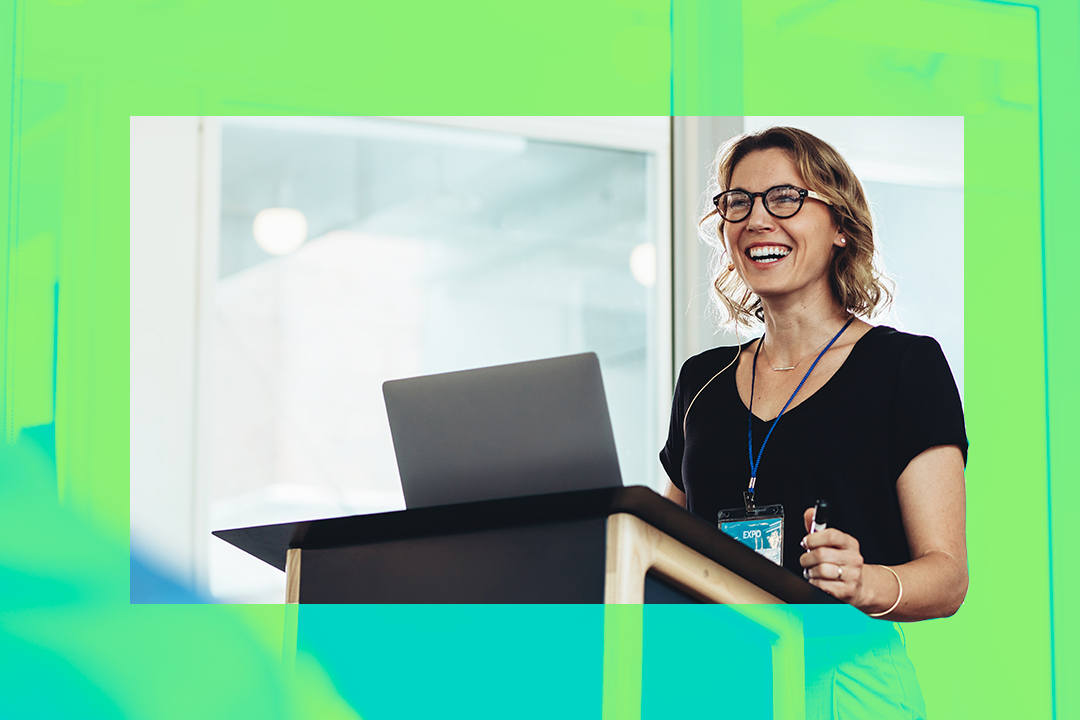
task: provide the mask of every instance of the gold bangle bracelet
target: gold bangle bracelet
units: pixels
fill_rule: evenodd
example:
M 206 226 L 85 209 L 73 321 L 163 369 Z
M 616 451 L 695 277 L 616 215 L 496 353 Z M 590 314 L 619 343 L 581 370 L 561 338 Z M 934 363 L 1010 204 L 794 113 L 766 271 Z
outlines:
M 903 585 L 897 573 L 890 567 L 882 565 L 877 565 L 891 572 L 897 580 L 899 587 L 899 593 L 897 598 L 893 605 L 888 609 L 882 612 L 876 613 L 868 613 L 868 616 L 876 618 L 887 615 L 897 608 L 903 596 Z

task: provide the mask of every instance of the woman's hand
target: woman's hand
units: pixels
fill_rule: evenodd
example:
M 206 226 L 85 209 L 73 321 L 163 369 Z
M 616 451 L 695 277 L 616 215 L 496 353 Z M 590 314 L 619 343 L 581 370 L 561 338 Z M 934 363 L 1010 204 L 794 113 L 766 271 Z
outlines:
M 804 570 L 804 576 L 815 586 L 841 600 L 857 607 L 866 605 L 865 567 L 857 539 L 832 527 L 816 533 L 809 533 L 815 509 L 811 507 L 804 512 L 804 522 L 808 533 L 801 544 L 808 551 L 799 558 Z
M 897 482 L 897 494 L 912 560 L 890 568 L 865 564 L 856 538 L 833 528 L 807 535 L 802 542 L 807 551 L 800 559 L 810 582 L 821 589 L 871 615 L 893 621 L 909 621 L 948 616 L 956 612 L 965 598 L 968 582 L 965 528 L 965 492 L 962 454 L 956 445 L 930 447 L 911 460 Z M 813 514 L 812 507 L 804 512 L 804 522 L 809 532 Z

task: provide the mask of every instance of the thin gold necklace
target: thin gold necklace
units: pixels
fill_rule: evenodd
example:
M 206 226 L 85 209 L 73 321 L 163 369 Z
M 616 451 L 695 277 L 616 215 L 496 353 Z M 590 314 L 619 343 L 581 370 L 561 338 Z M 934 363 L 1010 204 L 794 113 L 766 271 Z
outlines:
M 764 334 L 761 339 L 761 348 L 765 355 L 766 362 L 773 371 L 788 371 L 793 370 L 806 359 L 818 352 L 822 346 L 818 346 L 812 351 L 801 358 L 794 365 L 787 367 L 776 367 L 772 366 L 768 351 L 764 344 Z

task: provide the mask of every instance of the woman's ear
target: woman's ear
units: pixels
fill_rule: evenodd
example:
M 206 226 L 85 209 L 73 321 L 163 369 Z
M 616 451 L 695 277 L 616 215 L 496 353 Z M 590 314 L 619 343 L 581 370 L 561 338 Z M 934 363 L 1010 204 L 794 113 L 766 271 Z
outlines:
M 847 242 L 847 238 L 843 230 L 838 227 L 834 239 L 834 246 L 842 248 L 846 246 Z

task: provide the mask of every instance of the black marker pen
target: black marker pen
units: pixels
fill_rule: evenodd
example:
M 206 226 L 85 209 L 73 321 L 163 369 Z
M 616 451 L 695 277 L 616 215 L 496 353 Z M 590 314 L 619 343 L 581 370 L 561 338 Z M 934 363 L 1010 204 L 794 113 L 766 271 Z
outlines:
M 824 530 L 827 526 L 828 516 L 828 505 L 827 501 L 818 499 L 815 504 L 810 534 Z

